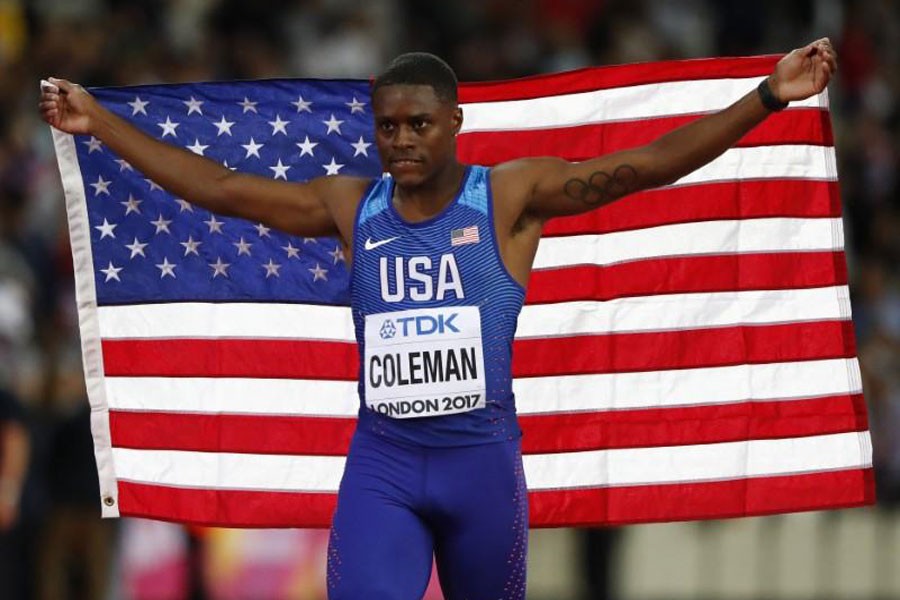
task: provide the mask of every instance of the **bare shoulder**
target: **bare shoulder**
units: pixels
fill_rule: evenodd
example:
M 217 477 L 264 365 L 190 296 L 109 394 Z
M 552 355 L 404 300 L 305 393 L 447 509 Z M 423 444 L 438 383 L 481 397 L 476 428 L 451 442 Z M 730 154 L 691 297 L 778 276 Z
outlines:
M 565 167 L 568 163 L 562 159 L 553 157 L 533 157 L 513 160 L 499 164 L 492 168 L 491 175 L 491 181 L 492 191 L 497 202 L 498 213 L 502 211 L 509 212 L 509 216 L 515 220 L 526 210 L 541 182 L 554 173 Z

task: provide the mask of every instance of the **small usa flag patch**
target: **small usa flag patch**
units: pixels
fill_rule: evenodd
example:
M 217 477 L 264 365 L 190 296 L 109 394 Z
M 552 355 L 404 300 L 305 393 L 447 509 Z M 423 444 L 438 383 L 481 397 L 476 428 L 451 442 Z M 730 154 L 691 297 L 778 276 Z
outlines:
M 451 230 L 451 246 L 455 246 L 478 243 L 480 241 L 478 227 L 477 225 L 459 229 Z

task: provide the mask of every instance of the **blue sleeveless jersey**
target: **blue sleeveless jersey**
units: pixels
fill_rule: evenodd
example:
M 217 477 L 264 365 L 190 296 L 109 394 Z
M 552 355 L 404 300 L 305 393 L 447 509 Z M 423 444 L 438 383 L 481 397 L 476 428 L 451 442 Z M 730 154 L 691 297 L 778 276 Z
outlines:
M 495 236 L 489 168 L 469 166 L 457 195 L 441 213 L 423 222 L 406 222 L 393 206 L 394 179 L 387 177 L 374 181 L 360 202 L 355 222 L 351 291 L 351 305 L 360 357 L 359 394 L 361 402 L 358 429 L 399 441 L 425 446 L 460 446 L 516 439 L 521 436 L 516 417 L 510 367 L 513 337 L 525 292 L 503 266 Z

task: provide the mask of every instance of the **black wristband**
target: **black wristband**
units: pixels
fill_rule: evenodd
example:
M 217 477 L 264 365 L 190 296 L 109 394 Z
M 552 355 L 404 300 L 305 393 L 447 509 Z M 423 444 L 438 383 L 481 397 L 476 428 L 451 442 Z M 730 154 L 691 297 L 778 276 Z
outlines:
M 776 98 L 769 85 L 769 80 L 768 77 L 761 81 L 757 88 L 761 101 L 765 108 L 773 112 L 781 111 L 788 106 L 788 102 L 781 102 Z

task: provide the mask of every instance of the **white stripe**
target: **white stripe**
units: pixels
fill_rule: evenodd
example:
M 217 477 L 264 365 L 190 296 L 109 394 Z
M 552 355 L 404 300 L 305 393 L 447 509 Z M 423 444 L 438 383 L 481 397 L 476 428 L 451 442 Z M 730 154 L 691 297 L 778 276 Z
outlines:
M 119 479 L 134 482 L 150 483 L 183 487 L 215 489 L 221 488 L 255 490 L 336 491 L 340 482 L 346 457 L 270 455 L 156 450 L 141 450 L 113 448 Z
M 667 225 L 643 229 L 602 234 L 541 238 L 534 265 L 535 269 L 555 268 L 583 264 L 609 265 L 629 261 L 659 257 L 702 255 L 721 255 L 737 253 L 831 251 L 843 249 L 843 232 L 841 219 L 825 219 L 766 218 L 758 219 L 712 221 Z
M 852 432 L 790 439 L 764 440 L 656 448 L 622 449 L 524 456 L 524 463 L 529 489 L 534 490 L 719 480 L 866 467 L 872 466 L 867 433 Z M 266 455 L 177 451 L 118 449 L 113 450 L 120 478 L 127 481 L 194 488 L 336 492 L 345 462 L 345 457 Z
M 834 148 L 811 145 L 778 145 L 768 146 L 733 148 L 728 150 L 717 158 L 680 179 L 674 185 L 698 184 L 719 181 L 773 179 L 791 178 L 836 181 L 836 157 Z
M 645 372 L 529 378 L 515 380 L 513 385 L 519 415 L 574 412 L 662 408 L 711 405 L 748 401 L 775 400 L 787 401 L 798 399 L 861 393 L 858 381 L 858 363 L 855 358 L 706 368 Z
M 721 480 L 870 467 L 869 432 L 851 432 L 809 437 L 685 446 L 611 450 L 524 456 L 526 479 L 530 490 L 633 485 Z
M 725 108 L 756 87 L 763 77 L 666 82 L 575 93 L 540 98 L 463 104 L 464 117 L 462 133 L 478 131 L 496 131 L 560 127 L 710 112 Z M 828 99 L 822 94 L 803 101 L 791 102 L 791 108 L 807 107 L 812 108 L 825 107 Z
M 65 195 L 70 241 L 72 248 L 75 279 L 75 287 L 86 389 L 91 407 L 91 429 L 94 442 L 94 453 L 97 466 L 101 498 L 108 502 L 101 502 L 101 513 L 103 517 L 118 517 L 118 491 L 109 424 L 108 404 L 104 391 L 104 377 L 101 342 L 98 319 L 92 250 L 90 241 L 91 233 L 87 211 L 85 191 L 73 136 L 51 127 L 53 140 Z
M 860 393 L 858 363 L 855 358 L 631 373 L 544 377 L 517 379 L 513 384 L 519 414 L 617 410 L 698 406 L 756 400 L 788 400 Z M 215 378 L 150 378 L 106 377 L 107 397 L 111 408 L 122 410 L 180 413 L 356 417 L 359 405 L 356 382 L 342 381 Z
M 125 306 L 105 306 L 99 308 L 100 329 L 103 339 L 154 338 L 206 338 L 213 337 L 307 339 L 311 340 L 356 341 L 349 308 L 298 304 L 254 303 L 194 303 L 186 302 Z
M 120 410 L 184 413 L 314 416 L 356 416 L 359 406 L 356 382 L 319 380 L 214 378 L 108 377 L 106 381 L 110 407 Z
M 548 337 L 645 331 L 676 330 L 744 324 L 756 325 L 802 321 L 841 320 L 849 318 L 847 312 L 849 292 L 846 286 L 823 288 L 658 295 L 654 296 L 623 298 L 605 302 L 584 301 L 524 306 L 519 320 L 516 338 Z
M 622 298 L 608 301 L 583 301 L 524 306 L 520 318 L 515 338 L 550 337 L 570 335 L 682 329 L 743 324 L 760 324 L 849 318 L 849 297 L 846 285 L 824 288 L 654 295 Z M 123 307 L 101 307 L 100 324 L 105 338 L 241 338 L 264 339 L 328 339 L 354 342 L 348 309 L 342 307 L 335 310 L 333 319 L 321 319 L 308 316 L 304 305 L 172 303 L 174 304 L 132 306 L 130 315 L 123 314 Z

